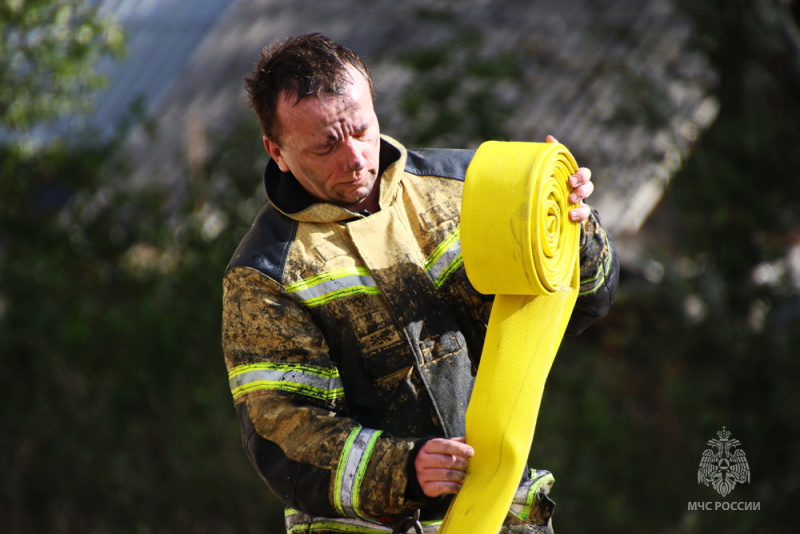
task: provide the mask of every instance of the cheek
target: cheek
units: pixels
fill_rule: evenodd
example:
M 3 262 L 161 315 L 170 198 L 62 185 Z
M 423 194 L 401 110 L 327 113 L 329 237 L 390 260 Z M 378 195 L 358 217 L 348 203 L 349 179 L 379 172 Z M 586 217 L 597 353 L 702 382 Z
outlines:
M 328 181 L 330 180 L 334 173 L 331 169 L 332 166 L 328 163 L 325 164 L 304 162 L 301 167 L 305 180 L 311 184 L 316 190 L 324 189 Z
M 380 146 L 380 137 L 375 142 L 370 145 L 366 151 L 365 149 L 364 157 L 373 164 L 376 168 L 379 164 Z

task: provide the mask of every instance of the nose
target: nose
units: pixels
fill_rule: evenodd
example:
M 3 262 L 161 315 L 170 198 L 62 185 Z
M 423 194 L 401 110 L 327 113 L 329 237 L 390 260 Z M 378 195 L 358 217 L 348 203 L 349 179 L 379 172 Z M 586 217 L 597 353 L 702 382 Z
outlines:
M 357 172 L 364 168 L 366 161 L 359 149 L 358 144 L 353 142 L 351 139 L 344 146 L 345 169 L 349 172 Z

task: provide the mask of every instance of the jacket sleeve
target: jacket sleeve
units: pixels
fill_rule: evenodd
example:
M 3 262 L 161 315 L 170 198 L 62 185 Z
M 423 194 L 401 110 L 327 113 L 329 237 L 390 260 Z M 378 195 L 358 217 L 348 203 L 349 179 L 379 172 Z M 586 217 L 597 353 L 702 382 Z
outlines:
M 596 320 L 606 315 L 612 304 L 618 283 L 619 273 L 619 263 L 615 247 L 611 236 L 603 227 L 600 221 L 598 213 L 593 208 L 588 219 L 584 222 L 581 233 L 580 258 L 580 284 L 579 295 L 572 316 L 568 325 L 566 333 L 571 335 L 579 334 Z
M 408 482 L 407 465 L 415 442 L 362 427 L 347 415 L 346 399 L 335 363 L 330 359 L 325 339 L 309 312 L 283 291 L 280 284 L 250 267 L 234 267 L 225 274 L 224 283 L 222 334 L 225 359 L 233 398 L 241 424 L 243 445 L 252 463 L 269 487 L 287 506 L 314 516 L 340 516 L 370 519 L 391 519 L 405 515 L 421 505 L 408 499 L 406 493 Z

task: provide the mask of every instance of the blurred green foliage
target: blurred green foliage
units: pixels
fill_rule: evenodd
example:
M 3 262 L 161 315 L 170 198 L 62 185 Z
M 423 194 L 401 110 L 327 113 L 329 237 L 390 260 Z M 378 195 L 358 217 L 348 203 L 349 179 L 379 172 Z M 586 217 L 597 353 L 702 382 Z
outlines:
M 119 157 L 119 139 L 60 141 L 32 155 L 13 141 L 0 148 L 0 346 L 4 364 L 0 416 L 0 531 L 13 532 L 282 532 L 282 509 L 257 477 L 243 454 L 220 348 L 221 274 L 262 200 L 259 177 L 265 160 L 255 121 L 249 119 L 223 139 L 211 139 L 216 155 L 192 172 L 181 195 L 128 187 L 126 162 Z M 758 533 L 789 532 L 800 479 L 796 454 L 800 331 L 800 298 L 787 270 L 771 284 L 755 284 L 750 273 L 762 262 L 779 262 L 798 240 L 800 205 L 796 124 L 800 124 L 798 57 L 782 38 L 780 13 L 767 2 L 704 0 L 684 3 L 695 22 L 698 45 L 706 49 L 720 75 L 721 114 L 673 182 L 655 218 L 649 257 L 661 276 L 625 269 L 612 313 L 582 336 L 567 339 L 550 376 L 530 463 L 555 472 L 556 528 L 559 532 Z M 404 60 L 431 80 L 398 102 L 398 112 L 409 120 L 430 117 L 409 145 L 452 134 L 502 138 L 507 114 L 493 88 L 519 68 L 512 54 L 497 62 L 473 61 L 477 33 L 465 41 L 410 52 Z M 752 483 L 739 486 L 725 499 L 695 481 L 702 451 L 724 424 L 741 441 L 752 471 Z M 760 501 L 760 512 L 687 511 L 689 501 Z M 26 86 L 31 99 L 46 98 L 57 111 L 84 89 Z M 0 92 L 4 127 L 31 124 L 39 110 L 32 104 L 10 113 L 12 98 Z M 460 107 L 470 99 L 447 92 L 463 76 L 480 106 Z M 89 39 L 83 59 L 104 51 L 107 43 Z M 10 17 L 19 1 L 2 6 L 2 17 Z
M 3 532 L 226 532 L 259 531 L 281 512 L 270 509 L 262 483 L 254 476 L 242 452 L 219 346 L 220 278 L 232 249 L 249 223 L 239 218 L 240 202 L 255 195 L 251 172 L 240 182 L 221 176 L 216 185 L 226 184 L 224 194 L 198 178 L 179 206 L 157 192 L 126 189 L 107 175 L 125 176 L 125 167 L 107 156 L 117 149 L 115 141 L 89 145 L 53 144 L 34 158 L 24 158 L 10 146 L 1 151 L 0 218 L 0 351 L 4 358 L 0 470 L 3 474 L 0 520 Z M 253 162 L 254 154 L 241 154 L 249 145 L 234 138 L 224 157 Z M 258 141 L 257 131 L 247 131 L 251 139 Z M 210 161 L 209 172 L 222 162 Z
M 77 115 L 88 110 L 95 90 L 103 83 L 103 78 L 94 69 L 99 58 L 121 54 L 123 47 L 123 38 L 120 26 L 113 19 L 99 16 L 96 4 L 82 0 L 8 0 L 0 3 L 0 127 L 7 133 L 14 134 L 22 142 L 28 130 L 40 122 L 72 114 Z

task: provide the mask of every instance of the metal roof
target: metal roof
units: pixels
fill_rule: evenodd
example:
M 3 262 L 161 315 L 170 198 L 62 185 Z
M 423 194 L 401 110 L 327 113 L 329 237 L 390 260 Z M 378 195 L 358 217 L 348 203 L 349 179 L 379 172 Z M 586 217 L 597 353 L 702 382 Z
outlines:
M 717 103 L 709 93 L 715 78 L 702 55 L 692 48 L 692 29 L 670 0 L 543 0 L 532 1 L 492 0 L 378 2 L 362 0 L 323 2 L 308 0 L 251 0 L 192 2 L 188 0 L 108 1 L 106 8 L 118 13 L 129 32 L 130 58 L 117 69 L 95 117 L 105 123 L 124 107 L 122 103 L 140 93 L 148 96 L 151 114 L 158 119 L 160 137 L 155 144 L 140 136 L 132 139 L 128 147 L 136 155 L 138 178 L 167 185 L 181 179 L 193 157 L 202 159 L 207 132 L 222 132 L 247 111 L 242 79 L 251 69 L 262 47 L 288 35 L 320 31 L 355 50 L 370 66 L 376 81 L 377 109 L 383 132 L 404 141 L 403 132 L 416 127 L 392 111 L 402 94 L 421 79 L 398 58 L 411 48 L 442 43 L 467 26 L 481 29 L 481 49 L 487 53 L 512 50 L 525 57 L 521 78 L 503 84 L 504 98 L 516 110 L 509 123 L 513 140 L 540 141 L 552 133 L 572 150 L 580 164 L 592 168 L 596 191 L 590 202 L 600 209 L 605 224 L 616 234 L 635 234 L 658 202 L 673 173 L 688 154 L 695 139 L 717 116 Z M 661 119 L 649 125 L 646 114 L 654 111 Z
M 156 107 L 160 97 L 164 94 L 179 75 L 198 45 L 219 22 L 224 12 L 236 0 L 205 0 L 201 2 L 190 0 L 103 0 L 99 12 L 115 17 L 124 29 L 127 53 L 121 61 L 105 60 L 97 69 L 107 77 L 107 86 L 97 95 L 94 111 L 90 118 L 91 124 L 102 131 L 110 131 L 119 119 L 137 99 L 143 99 L 146 106 L 152 109 Z

